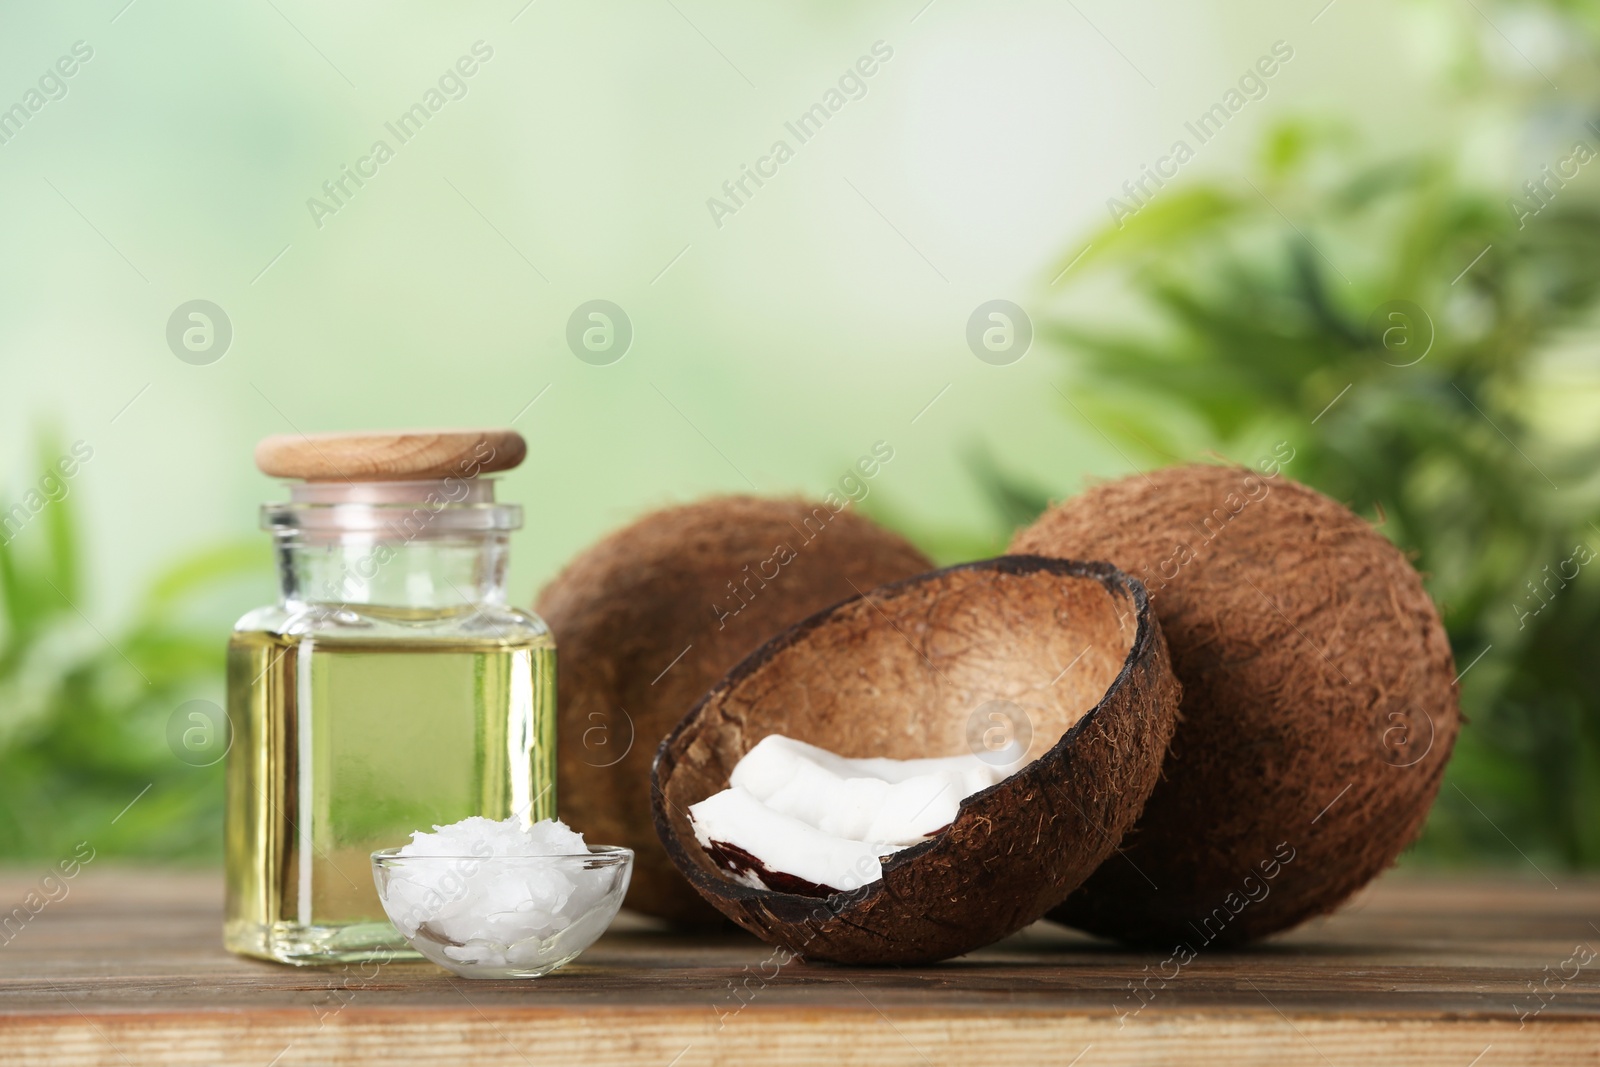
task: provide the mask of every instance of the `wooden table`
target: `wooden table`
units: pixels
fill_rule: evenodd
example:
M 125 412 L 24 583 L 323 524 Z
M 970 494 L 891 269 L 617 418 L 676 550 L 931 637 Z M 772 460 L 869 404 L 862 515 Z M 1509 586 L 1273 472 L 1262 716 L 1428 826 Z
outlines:
M 391 963 L 379 969 L 297 969 L 231 957 L 220 948 L 220 876 L 90 867 L 0 948 L 0 1064 L 243 1064 L 468 1063 L 489 1065 L 638 1064 L 648 1067 L 944 1064 L 1271 1064 L 1442 1064 L 1460 1067 L 1600 1062 L 1600 882 L 1421 879 L 1391 875 L 1339 914 L 1249 951 L 1205 953 L 1164 984 L 1156 976 L 1139 997 L 1131 984 L 1158 973 L 1165 954 L 1123 952 L 1045 923 L 979 953 L 934 968 L 868 970 L 769 961 L 769 948 L 738 933 L 704 939 L 670 933 L 626 917 L 579 961 L 556 975 L 525 983 L 458 980 L 423 963 Z M 0 877 L 0 903 L 19 904 L 43 874 L 14 870 Z

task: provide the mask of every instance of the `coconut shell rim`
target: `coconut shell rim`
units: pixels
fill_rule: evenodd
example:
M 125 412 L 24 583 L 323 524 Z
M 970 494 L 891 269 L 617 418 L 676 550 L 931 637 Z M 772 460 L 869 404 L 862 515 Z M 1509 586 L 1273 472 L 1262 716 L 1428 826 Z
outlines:
M 978 571 L 1022 575 L 1044 572 L 1066 577 L 1095 579 L 1114 597 L 1118 582 L 1129 593 L 1135 608 L 1136 632 L 1120 668 L 1099 699 L 1050 747 L 1000 781 L 961 800 L 952 828 L 981 802 L 1052 754 L 1063 757 L 1144 659 L 1153 654 L 1157 631 L 1146 588 L 1137 578 L 1106 561 L 1084 561 L 1030 554 L 1008 554 L 996 557 L 952 565 L 879 586 L 819 610 L 773 636 L 733 667 L 692 706 L 658 747 L 651 766 L 651 802 L 653 822 L 667 854 L 697 892 L 730 901 L 761 902 L 782 909 L 807 908 L 852 897 L 837 913 L 842 916 L 885 892 L 891 872 L 935 851 L 949 836 L 949 827 L 925 841 L 901 850 L 883 860 L 883 877 L 862 887 L 818 897 L 747 886 L 707 872 L 690 858 L 686 846 L 672 830 L 660 772 L 670 748 L 711 702 L 738 684 L 849 605 L 955 573 Z

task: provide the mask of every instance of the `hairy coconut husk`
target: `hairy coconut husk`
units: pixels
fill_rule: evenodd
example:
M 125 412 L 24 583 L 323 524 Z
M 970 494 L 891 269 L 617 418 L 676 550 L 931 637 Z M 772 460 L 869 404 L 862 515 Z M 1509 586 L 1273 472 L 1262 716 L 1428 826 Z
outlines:
M 1154 786 L 1172 729 L 1179 690 L 1142 586 L 1110 566 L 1028 557 L 1005 557 L 941 570 L 880 588 L 814 615 L 771 640 L 718 683 L 662 744 L 651 778 L 656 826 L 670 856 L 699 893 L 742 927 L 805 958 L 859 964 L 906 964 L 939 960 L 988 944 L 1041 917 L 1109 856 Z M 852 757 L 917 758 L 994 750 L 984 733 L 995 728 L 1028 744 L 1029 763 L 996 785 L 965 798 L 950 828 L 883 861 L 884 877 L 854 891 L 819 897 L 745 887 L 727 878 L 696 840 L 687 808 L 724 788 L 737 761 L 762 738 L 777 732 Z
M 1459 716 L 1451 650 L 1437 612 L 1403 553 L 1345 507 L 1287 478 L 1234 467 L 1183 466 L 1100 485 L 1053 508 L 1013 540 L 1012 551 L 1108 560 L 1145 581 L 1184 690 L 1180 721 L 1161 780 L 1117 860 L 1097 872 L 1051 917 L 1100 935 L 1162 948 L 1232 944 L 1273 933 L 1330 910 L 1392 863 L 1420 831 L 1456 738 Z
M 628 846 L 637 853 L 626 905 L 632 909 L 686 924 L 722 922 L 668 861 L 652 827 L 649 796 L 650 764 L 658 744 L 715 681 L 760 644 L 787 626 L 820 609 L 878 585 L 928 570 L 933 565 L 904 539 L 845 509 L 799 500 L 731 496 L 657 511 L 608 536 L 577 557 L 542 590 L 536 608 L 555 634 L 558 650 L 558 805 L 563 818 L 597 842 Z

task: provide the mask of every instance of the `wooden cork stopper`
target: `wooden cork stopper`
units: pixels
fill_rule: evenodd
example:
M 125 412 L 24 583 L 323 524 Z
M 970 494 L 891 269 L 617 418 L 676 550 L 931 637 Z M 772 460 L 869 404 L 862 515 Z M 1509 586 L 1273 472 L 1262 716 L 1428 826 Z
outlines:
M 254 451 L 257 467 L 270 476 L 315 482 L 344 481 L 355 482 L 440 479 L 453 476 L 463 478 L 515 468 L 526 455 L 526 443 L 519 433 L 509 429 L 480 430 L 428 430 L 274 435 L 261 440 Z

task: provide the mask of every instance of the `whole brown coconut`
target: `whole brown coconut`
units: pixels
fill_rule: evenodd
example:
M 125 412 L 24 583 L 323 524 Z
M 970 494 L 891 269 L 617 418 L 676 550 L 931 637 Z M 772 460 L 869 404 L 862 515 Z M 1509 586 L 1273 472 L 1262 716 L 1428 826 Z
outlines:
M 1110 855 L 1155 786 L 1173 726 L 1180 692 L 1143 588 L 1110 565 L 1016 556 L 966 564 L 891 584 L 813 616 L 770 641 L 715 686 L 662 744 L 652 775 L 656 825 L 669 854 L 699 891 L 740 926 L 805 958 L 859 964 L 907 964 L 941 960 L 996 941 L 1044 915 Z M 727 879 L 695 838 L 686 809 L 725 787 L 738 760 L 760 740 L 777 732 L 848 756 L 908 758 L 983 753 L 1015 739 L 1033 759 L 1004 780 L 963 800 L 949 828 L 884 860 L 882 880 L 822 897 L 753 888 Z
M 541 593 L 536 608 L 555 634 L 558 651 L 558 802 L 562 817 L 597 842 L 630 846 L 637 854 L 626 906 L 689 925 L 722 922 L 669 862 L 651 824 L 650 764 L 659 743 L 715 681 L 765 640 L 811 613 L 881 584 L 929 570 L 933 565 L 905 540 L 854 513 L 800 500 L 731 496 L 657 511 L 608 536 L 575 558 Z
M 1283 476 L 1234 467 L 1184 466 L 1103 484 L 1055 507 L 1013 539 L 1012 551 L 1109 560 L 1146 583 L 1184 689 L 1180 721 L 1160 782 L 1121 852 L 1050 916 L 1093 933 L 1164 948 L 1233 944 L 1282 930 L 1335 907 L 1393 862 L 1420 831 L 1455 740 L 1460 721 L 1451 650 L 1436 610 L 1404 555 L 1347 508 Z

